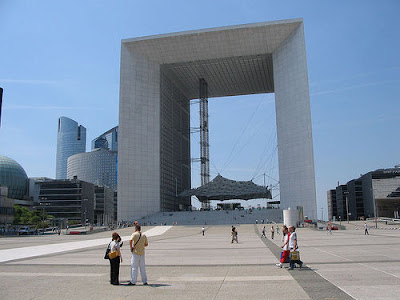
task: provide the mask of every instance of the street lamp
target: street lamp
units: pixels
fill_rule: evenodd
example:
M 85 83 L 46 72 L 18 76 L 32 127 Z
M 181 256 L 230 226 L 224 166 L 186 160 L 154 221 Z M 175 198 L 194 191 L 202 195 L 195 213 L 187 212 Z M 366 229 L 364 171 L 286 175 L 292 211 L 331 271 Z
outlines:
M 87 220 L 86 217 L 87 211 L 87 207 L 86 202 L 87 204 L 88 199 L 83 199 L 84 211 L 84 215 L 85 229 L 86 229 Z
M 44 226 L 45 220 L 45 216 L 44 212 L 45 210 L 45 206 L 47 206 L 51 204 L 46 202 L 45 202 L 41 202 L 40 201 L 39 206 L 42 210 L 42 223 L 43 235 L 45 230 Z M 42 197 L 41 200 L 43 201 L 47 201 L 47 198 L 46 197 Z
M 375 227 L 377 230 L 377 208 L 376 197 L 375 199 L 373 188 L 371 188 L 371 190 L 373 201 L 374 207 L 375 223 Z
M 344 195 L 346 200 L 346 205 L 347 221 L 349 225 L 349 213 L 348 200 L 348 196 L 349 192 L 343 192 Z

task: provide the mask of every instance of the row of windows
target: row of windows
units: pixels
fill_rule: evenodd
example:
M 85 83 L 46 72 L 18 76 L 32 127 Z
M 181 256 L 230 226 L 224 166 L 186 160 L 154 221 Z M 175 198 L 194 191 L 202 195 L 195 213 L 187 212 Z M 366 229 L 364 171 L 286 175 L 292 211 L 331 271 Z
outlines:
M 0 207 L 0 215 L 13 215 L 14 213 L 14 208 L 10 207 Z

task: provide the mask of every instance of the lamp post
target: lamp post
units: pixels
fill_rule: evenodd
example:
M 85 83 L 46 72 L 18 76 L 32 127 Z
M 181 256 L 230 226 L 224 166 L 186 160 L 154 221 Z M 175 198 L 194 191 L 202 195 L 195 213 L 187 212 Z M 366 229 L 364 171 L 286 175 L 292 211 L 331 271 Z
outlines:
M 377 208 L 376 197 L 375 199 L 373 188 L 371 188 L 372 197 L 374 206 L 375 223 L 375 227 L 377 230 Z
M 86 230 L 86 226 L 87 220 L 86 222 L 87 207 L 86 202 L 87 204 L 88 199 L 83 199 L 84 211 L 84 216 L 85 228 Z
M 48 203 L 43 201 L 47 201 L 47 198 L 46 197 L 42 197 L 41 200 L 40 204 L 39 202 L 39 207 L 41 208 L 42 212 L 42 223 L 43 235 L 45 230 L 44 224 L 45 222 L 45 213 L 44 215 L 45 210 L 45 206 L 51 205 Z
M 349 192 L 343 192 L 344 195 L 346 200 L 346 207 L 347 221 L 349 225 L 349 213 L 348 200 L 348 196 Z

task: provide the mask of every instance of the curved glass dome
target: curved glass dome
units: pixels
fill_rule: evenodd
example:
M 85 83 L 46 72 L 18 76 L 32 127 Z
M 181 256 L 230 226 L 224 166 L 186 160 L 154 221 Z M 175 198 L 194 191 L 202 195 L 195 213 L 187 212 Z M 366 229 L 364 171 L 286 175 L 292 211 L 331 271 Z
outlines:
M 0 156 L 0 186 L 8 187 L 8 198 L 19 199 L 24 199 L 27 189 L 27 181 L 28 177 L 25 171 L 20 164 L 19 164 L 14 160 L 5 156 Z

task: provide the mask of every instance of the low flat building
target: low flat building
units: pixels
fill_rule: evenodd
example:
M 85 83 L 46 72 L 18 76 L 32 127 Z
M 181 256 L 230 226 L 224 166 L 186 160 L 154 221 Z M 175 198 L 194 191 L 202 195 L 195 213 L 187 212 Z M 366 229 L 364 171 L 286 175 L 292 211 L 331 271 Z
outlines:
M 112 223 L 114 216 L 114 191 L 106 187 L 101 187 L 88 182 L 76 179 L 69 180 L 57 180 L 45 181 L 40 183 L 40 192 L 39 196 L 40 206 L 49 214 L 53 216 L 58 220 L 63 220 L 64 225 L 73 222 L 84 224 L 85 222 L 95 224 Z
M 366 173 L 358 178 L 350 181 L 344 185 L 340 185 L 333 190 L 328 191 L 328 211 L 330 220 L 334 218 L 338 220 L 347 220 L 347 210 L 350 220 L 354 220 L 375 217 L 379 217 L 398 218 L 400 211 L 400 168 L 380 169 Z

